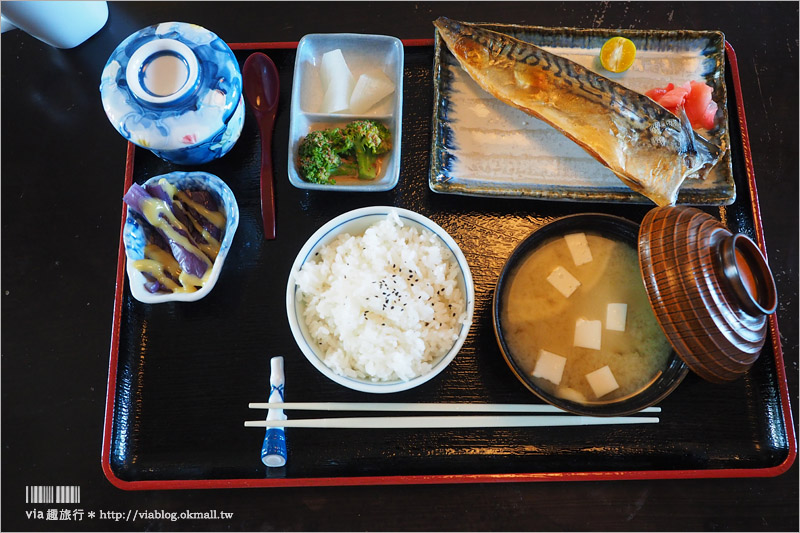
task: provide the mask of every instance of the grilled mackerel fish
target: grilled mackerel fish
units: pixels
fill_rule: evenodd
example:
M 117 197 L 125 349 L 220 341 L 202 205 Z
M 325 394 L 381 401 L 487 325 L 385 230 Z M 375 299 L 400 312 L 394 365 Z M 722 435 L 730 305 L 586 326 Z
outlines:
M 721 150 L 694 132 L 685 113 L 679 118 L 647 97 L 599 75 L 572 61 L 510 36 L 440 16 L 434 23 L 447 46 L 465 71 L 486 91 L 506 104 L 513 106 L 553 126 L 614 172 L 626 185 L 647 197 L 660 206 L 675 204 L 681 183 L 688 177 L 703 178 L 720 158 Z

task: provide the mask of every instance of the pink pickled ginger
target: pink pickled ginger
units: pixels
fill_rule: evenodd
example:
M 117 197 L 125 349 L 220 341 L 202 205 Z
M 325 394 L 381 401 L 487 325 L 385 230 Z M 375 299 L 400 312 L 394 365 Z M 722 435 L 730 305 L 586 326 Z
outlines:
M 671 82 L 665 88 L 654 88 L 644 94 L 666 109 L 677 115 L 679 107 L 683 107 L 693 127 L 709 130 L 713 128 L 718 105 L 712 99 L 712 87 L 700 82 L 690 81 L 683 85 L 676 87 Z

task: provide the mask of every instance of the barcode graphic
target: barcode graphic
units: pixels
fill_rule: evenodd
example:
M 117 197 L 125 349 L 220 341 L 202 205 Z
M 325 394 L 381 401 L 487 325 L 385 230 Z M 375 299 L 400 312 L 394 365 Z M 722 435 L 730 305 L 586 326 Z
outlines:
M 80 486 L 25 486 L 26 498 L 26 503 L 46 504 L 57 503 L 80 503 Z

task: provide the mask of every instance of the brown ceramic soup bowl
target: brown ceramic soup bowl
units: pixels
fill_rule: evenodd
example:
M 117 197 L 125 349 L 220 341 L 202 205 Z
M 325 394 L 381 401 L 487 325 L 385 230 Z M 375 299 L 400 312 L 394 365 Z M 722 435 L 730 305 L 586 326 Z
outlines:
M 590 213 L 562 217 L 535 230 L 514 249 L 500 274 L 493 298 L 493 323 L 498 345 L 510 369 L 525 386 L 544 401 L 570 412 L 593 416 L 614 416 L 637 412 L 664 399 L 680 384 L 690 369 L 711 383 L 729 381 L 746 373 L 758 357 L 766 339 L 767 317 L 777 305 L 774 281 L 761 251 L 747 235 L 733 234 L 713 216 L 690 206 L 656 208 L 647 213 L 641 225 L 620 217 Z M 621 318 L 612 314 L 610 304 L 626 306 Z M 620 348 L 619 335 L 629 335 L 629 343 Z M 590 249 L 589 259 L 582 255 L 581 247 Z
M 527 388 L 546 402 L 573 413 L 595 416 L 612 416 L 632 413 L 653 405 L 671 393 L 687 375 L 688 367 L 670 346 L 650 307 L 638 263 L 638 225 L 626 219 L 610 215 L 589 213 L 562 217 L 536 230 L 518 245 L 507 261 L 499 277 L 493 300 L 493 320 L 496 337 L 502 354 L 513 373 Z M 629 333 L 608 330 L 605 311 L 606 300 L 621 300 L 620 293 L 635 301 L 627 302 L 628 330 L 645 321 L 647 335 L 658 338 L 652 341 L 636 341 L 644 332 Z M 572 345 L 576 317 L 599 321 L 602 344 L 600 351 Z M 542 350 L 558 353 L 565 358 L 562 381 L 557 385 L 548 379 L 535 376 Z M 618 390 L 596 397 L 584 375 L 607 365 L 620 384 Z M 582 282 L 568 298 L 558 292 L 546 279 L 546 272 L 563 267 Z M 595 259 L 579 266 L 571 258 L 563 237 L 576 234 L 584 234 Z M 640 362 L 652 346 L 658 346 L 658 359 L 646 364 Z M 623 351 L 615 339 L 630 336 Z M 620 282 L 633 285 L 621 292 Z M 538 254 L 540 264 L 526 267 L 536 260 Z M 611 246 L 606 252 L 597 248 Z M 570 386 L 561 386 L 568 378 Z M 541 321 L 538 326 L 530 322 Z

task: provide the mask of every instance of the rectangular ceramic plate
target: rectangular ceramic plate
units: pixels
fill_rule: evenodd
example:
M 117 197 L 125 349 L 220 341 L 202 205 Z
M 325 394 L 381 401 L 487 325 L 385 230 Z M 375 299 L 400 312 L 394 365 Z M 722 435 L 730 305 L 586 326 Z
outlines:
M 629 189 L 612 172 L 551 126 L 498 100 L 482 89 L 463 70 L 436 31 L 433 78 L 435 95 L 432 151 L 429 185 L 434 192 L 483 196 L 518 197 L 555 200 L 650 203 L 645 197 Z M 574 61 L 639 93 L 672 83 L 678 86 L 692 80 L 705 82 L 713 88 L 713 100 L 718 103 L 717 125 L 712 131 L 700 133 L 722 149 L 725 154 L 705 179 L 686 179 L 679 195 L 678 203 L 697 205 L 730 205 L 736 198 L 731 161 L 725 74 L 724 35 L 717 31 L 653 31 L 553 28 L 514 25 L 480 24 L 488 29 L 508 34 Z M 606 39 L 617 35 L 629 37 L 637 47 L 636 61 L 628 71 L 617 74 L 606 71 L 599 63 L 599 50 Z
M 298 43 L 292 87 L 288 166 L 289 181 L 296 187 L 304 189 L 372 192 L 389 190 L 395 187 L 399 178 L 401 153 L 403 86 L 403 46 L 401 40 L 390 36 L 346 33 L 348 34 L 309 34 Z M 380 121 L 392 131 L 393 149 L 384 158 L 384 164 L 379 176 L 373 181 L 351 178 L 338 178 L 336 184 L 319 184 L 307 182 L 300 177 L 295 161 L 300 141 L 311 131 L 342 126 L 351 121 L 366 118 Z M 354 80 L 373 70 L 380 70 L 395 83 L 395 92 L 384 98 L 363 114 L 340 113 L 328 114 L 319 112 L 324 96 L 323 85 L 319 74 L 323 54 L 340 49 Z
M 217 284 L 208 296 L 196 302 L 146 305 L 132 298 L 126 277 L 124 249 L 120 246 L 101 465 L 113 485 L 128 490 L 184 488 L 443 483 L 563 480 L 774 476 L 792 465 L 796 450 L 777 323 L 773 314 L 770 337 L 755 367 L 740 381 L 725 385 L 706 383 L 691 374 L 661 405 L 660 424 L 601 427 L 397 430 L 286 430 L 289 454 L 285 469 L 268 469 L 259 461 L 264 429 L 244 427 L 242 422 L 265 415 L 246 406 L 268 399 L 270 357 L 285 356 L 286 401 L 345 401 L 538 403 L 505 364 L 491 329 L 492 292 L 506 257 L 531 231 L 554 218 L 586 210 L 587 204 L 560 202 L 517 202 L 506 199 L 433 194 L 425 178 L 430 158 L 432 40 L 405 43 L 404 148 L 398 186 L 386 192 L 347 194 L 298 189 L 276 173 L 277 239 L 263 240 L 258 183 L 260 142 L 256 125 L 249 110 L 240 139 L 226 156 L 202 168 L 222 178 L 234 192 L 240 209 L 240 224 Z M 323 224 L 343 212 L 370 205 L 396 205 L 429 216 L 455 239 L 470 265 L 476 292 L 474 322 L 462 350 L 441 374 L 415 389 L 382 397 L 346 389 L 323 376 L 303 356 L 292 337 L 285 311 L 286 284 L 291 265 L 304 243 Z M 743 232 L 763 243 L 752 172 L 743 111 L 737 92 L 732 104 L 732 162 L 741 196 L 729 207 L 706 209 L 736 231 Z M 289 96 L 297 43 L 231 44 L 241 65 L 251 49 L 266 52 L 278 66 L 282 90 L 274 138 L 275 168 L 286 165 L 289 124 Z M 129 145 L 124 187 L 176 169 L 148 151 Z M 596 204 L 587 208 L 640 221 L 648 208 L 640 205 Z M 726 73 L 730 86 L 739 80 L 733 60 Z M 299 411 L 288 413 L 292 417 L 320 414 Z

